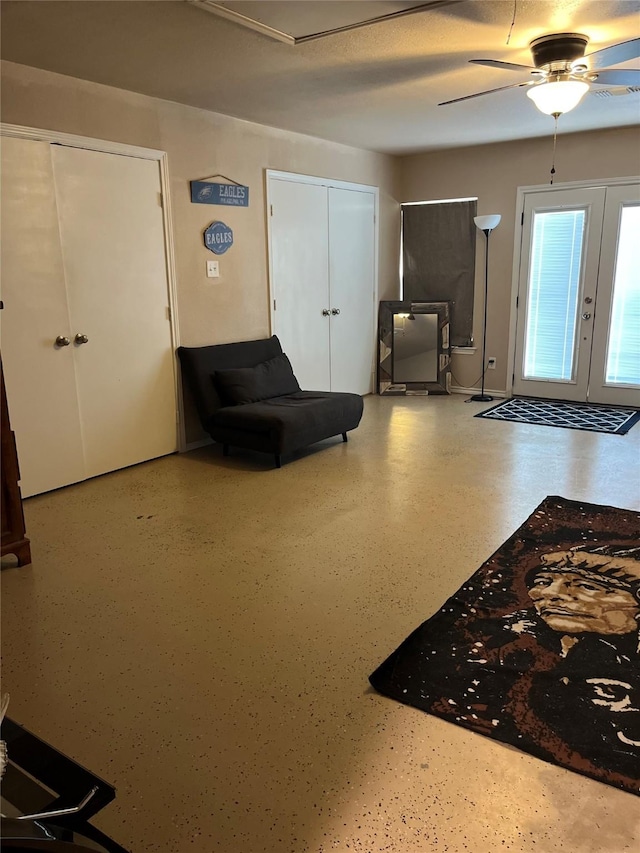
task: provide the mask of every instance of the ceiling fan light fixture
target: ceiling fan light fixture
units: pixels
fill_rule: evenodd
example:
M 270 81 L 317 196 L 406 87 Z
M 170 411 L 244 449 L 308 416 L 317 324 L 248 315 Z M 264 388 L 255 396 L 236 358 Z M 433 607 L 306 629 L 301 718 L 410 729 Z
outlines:
M 549 115 L 558 115 L 563 114 L 575 108 L 590 87 L 586 82 L 575 80 L 553 80 L 533 86 L 527 91 L 527 95 L 535 104 L 540 111 Z

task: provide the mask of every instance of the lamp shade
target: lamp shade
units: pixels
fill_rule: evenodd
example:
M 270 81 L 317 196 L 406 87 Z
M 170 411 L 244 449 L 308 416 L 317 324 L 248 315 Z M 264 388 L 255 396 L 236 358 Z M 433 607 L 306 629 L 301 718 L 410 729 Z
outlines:
M 474 222 L 478 229 L 485 231 L 486 230 L 492 230 L 497 227 L 501 220 L 501 214 L 491 214 L 474 217 Z
M 534 86 L 527 91 L 527 95 L 535 104 L 541 112 L 550 115 L 556 115 L 565 113 L 576 107 L 589 88 L 587 83 L 576 80 L 560 80 L 541 83 Z

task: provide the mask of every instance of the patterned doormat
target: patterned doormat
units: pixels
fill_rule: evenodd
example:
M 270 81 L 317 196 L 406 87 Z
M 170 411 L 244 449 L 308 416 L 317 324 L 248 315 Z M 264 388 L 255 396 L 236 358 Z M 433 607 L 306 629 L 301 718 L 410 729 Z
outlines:
M 611 408 L 604 406 L 532 399 L 511 398 L 503 401 L 489 409 L 475 415 L 475 417 L 592 431 L 615 434 L 626 434 L 640 418 L 640 412 L 632 409 Z
M 640 603 L 640 512 L 578 502 L 552 496 L 545 499 L 529 518 L 436 613 L 413 632 L 370 677 L 371 685 L 382 694 L 485 736 L 507 743 L 546 761 L 633 793 L 640 794 L 640 655 L 638 650 Z

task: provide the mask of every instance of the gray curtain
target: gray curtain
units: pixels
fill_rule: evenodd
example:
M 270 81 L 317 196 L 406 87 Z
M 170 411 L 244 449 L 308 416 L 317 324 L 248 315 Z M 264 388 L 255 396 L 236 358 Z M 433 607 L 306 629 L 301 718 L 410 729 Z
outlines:
M 473 220 L 477 210 L 477 201 L 468 201 L 402 206 L 403 262 L 403 301 L 451 301 L 451 320 L 450 333 L 452 346 L 467 346 L 471 344 L 472 335 L 475 267 L 476 228 Z

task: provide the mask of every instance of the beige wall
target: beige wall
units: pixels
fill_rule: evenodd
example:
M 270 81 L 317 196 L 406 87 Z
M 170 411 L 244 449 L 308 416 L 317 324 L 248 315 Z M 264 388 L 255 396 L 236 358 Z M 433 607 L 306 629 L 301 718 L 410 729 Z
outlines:
M 509 321 L 515 229 L 519 213 L 515 212 L 518 186 L 549 185 L 552 156 L 552 122 L 549 118 L 550 137 L 545 138 L 431 152 L 402 158 L 401 202 L 478 196 L 478 214 L 499 213 L 503 216 L 500 225 L 491 235 L 487 337 L 487 356 L 497 356 L 497 369 L 486 374 L 486 387 L 501 391 L 506 388 Z M 561 129 L 557 144 L 555 183 L 640 175 L 640 138 L 637 128 L 625 128 L 562 136 Z M 476 265 L 476 302 L 474 316 L 474 336 L 478 349 L 475 356 L 459 355 L 453 357 L 454 383 L 468 388 L 482 374 L 481 355 L 484 273 L 484 237 L 479 235 Z
M 380 237 L 379 270 L 380 299 L 398 298 L 399 202 L 477 196 L 479 213 L 501 212 L 503 221 L 492 235 L 488 331 L 488 354 L 498 357 L 497 370 L 487 374 L 487 386 L 500 391 L 506 387 L 509 321 L 517 190 L 519 186 L 548 184 L 552 150 L 551 124 L 548 138 L 448 150 L 395 158 L 344 146 L 24 66 L 2 62 L 2 121 L 159 149 L 168 152 L 172 198 L 181 343 L 195 345 L 260 337 L 269 333 L 268 273 L 264 194 L 266 169 L 276 169 L 380 186 Z M 628 128 L 558 136 L 556 183 L 640 174 L 640 159 L 637 128 Z M 250 186 L 251 204 L 247 210 L 190 204 L 189 180 L 219 173 Z M 202 245 L 202 231 L 215 218 L 221 218 L 234 229 L 234 248 L 220 258 L 220 280 L 205 277 L 205 261 L 213 257 Z M 455 383 L 468 388 L 482 372 L 480 351 L 474 356 L 454 356 Z M 481 343 L 484 249 L 482 238 L 478 242 L 475 329 L 475 342 Z
M 258 338 L 269 334 L 267 233 L 265 219 L 265 169 L 275 169 L 377 186 L 380 190 L 380 231 L 379 276 L 380 298 L 396 298 L 398 290 L 399 205 L 396 201 L 400 163 L 397 159 L 165 101 L 8 62 L 2 62 L 2 120 L 7 123 L 52 130 L 162 150 L 168 153 L 174 230 L 180 334 L 182 345 L 194 345 Z M 189 181 L 220 173 L 250 187 L 250 208 L 224 208 L 190 203 Z M 203 229 L 218 217 L 234 229 L 234 247 L 220 258 L 220 279 L 206 279 L 205 261 L 214 257 L 203 245 Z

